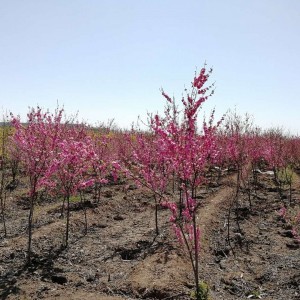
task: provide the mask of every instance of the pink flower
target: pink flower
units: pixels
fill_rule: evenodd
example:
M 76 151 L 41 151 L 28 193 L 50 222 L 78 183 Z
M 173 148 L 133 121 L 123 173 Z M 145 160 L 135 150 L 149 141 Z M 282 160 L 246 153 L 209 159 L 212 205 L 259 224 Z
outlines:
M 183 244 L 183 240 L 181 231 L 179 227 L 178 227 L 174 222 L 172 226 L 176 236 L 180 244 Z
M 282 217 L 284 219 L 286 217 L 287 209 L 284 207 L 282 207 L 279 211 L 278 213 L 280 217 Z

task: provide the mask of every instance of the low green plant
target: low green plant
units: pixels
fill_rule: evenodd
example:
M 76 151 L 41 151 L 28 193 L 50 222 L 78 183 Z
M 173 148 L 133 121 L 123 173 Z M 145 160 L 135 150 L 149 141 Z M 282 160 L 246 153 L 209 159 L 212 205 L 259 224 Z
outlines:
M 75 203 L 80 202 L 81 198 L 80 200 L 80 195 L 74 195 L 70 196 L 70 200 L 69 198 L 70 203 Z
M 247 298 L 252 299 L 262 299 L 261 292 L 260 290 L 255 290 L 251 291 L 247 297 Z
M 294 181 L 294 177 L 295 177 L 293 169 L 291 166 L 286 166 L 286 167 L 279 169 L 278 174 L 277 173 L 279 186 L 280 191 L 286 186 L 288 186 L 289 190 L 289 201 L 291 205 L 292 199 L 292 185 Z
M 198 298 L 196 291 L 193 291 L 191 294 L 191 299 L 200 300 L 212 300 L 210 296 L 209 295 L 209 287 L 207 283 L 203 281 L 200 281 L 199 284 L 199 293 Z
M 284 184 L 286 185 L 290 185 L 293 181 L 294 177 L 294 173 L 292 168 L 289 166 L 287 166 L 287 167 L 279 169 L 278 174 L 278 180 Z

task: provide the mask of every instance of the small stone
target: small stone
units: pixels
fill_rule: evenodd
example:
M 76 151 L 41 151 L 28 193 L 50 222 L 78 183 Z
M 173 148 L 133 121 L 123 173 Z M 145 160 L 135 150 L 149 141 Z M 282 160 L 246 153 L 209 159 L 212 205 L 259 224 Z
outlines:
M 221 260 L 219 263 L 220 267 L 222 270 L 226 270 L 226 261 L 225 260 Z

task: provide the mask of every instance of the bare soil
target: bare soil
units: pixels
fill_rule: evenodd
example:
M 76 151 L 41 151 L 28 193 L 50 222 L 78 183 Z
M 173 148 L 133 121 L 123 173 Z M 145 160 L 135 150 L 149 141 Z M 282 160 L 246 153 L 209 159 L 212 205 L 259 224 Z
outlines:
M 188 257 L 175 238 L 169 224 L 169 210 L 159 209 L 159 221 L 160 233 L 157 237 L 155 233 L 153 196 L 143 189 L 138 189 L 132 184 L 130 190 L 125 193 L 124 184 L 118 184 L 105 187 L 100 203 L 93 203 L 92 194 L 86 195 L 86 205 L 88 224 L 88 233 L 84 233 L 84 210 L 80 203 L 72 202 L 70 242 L 67 250 L 61 247 L 64 240 L 65 225 L 66 219 L 61 217 L 61 203 L 50 199 L 42 201 L 37 205 L 34 213 L 33 256 L 32 265 L 26 266 L 26 261 L 28 205 L 25 196 L 26 185 L 21 184 L 9 195 L 6 212 L 8 237 L 4 238 L 2 233 L 0 240 L 0 299 L 94 299 L 111 300 L 134 299 L 189 299 L 194 287 L 191 267 Z M 200 278 L 210 287 L 210 299 L 216 300 L 247 299 L 300 299 L 300 249 L 290 232 L 290 227 L 280 219 L 277 212 L 288 199 L 281 199 L 269 175 L 260 175 L 260 185 L 256 195 L 251 195 L 252 207 L 250 207 L 247 194 L 242 194 L 229 219 L 229 245 L 228 238 L 228 208 L 234 196 L 235 190 L 235 174 L 222 178 L 221 183 L 208 190 L 204 189 L 200 191 L 198 220 L 202 231 L 201 241 Z M 292 205 L 299 205 L 300 193 L 300 181 L 298 176 L 294 185 Z

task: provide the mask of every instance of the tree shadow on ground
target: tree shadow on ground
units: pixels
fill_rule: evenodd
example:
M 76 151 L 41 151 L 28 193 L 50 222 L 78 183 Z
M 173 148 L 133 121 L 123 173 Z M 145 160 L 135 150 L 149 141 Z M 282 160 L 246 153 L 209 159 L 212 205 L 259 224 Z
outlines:
M 23 275 L 29 275 L 34 273 L 40 269 L 40 276 L 44 279 L 49 279 L 57 283 L 63 284 L 66 279 L 64 276 L 55 275 L 62 270 L 54 267 L 54 263 L 56 260 L 66 248 L 64 246 L 60 246 L 60 247 L 56 249 L 50 248 L 46 255 L 38 255 L 35 253 L 32 254 L 31 263 L 29 264 L 27 263 L 21 266 L 16 270 L 11 270 L 4 275 L 0 279 L 0 299 L 7 299 L 9 295 L 16 295 L 20 294 L 20 289 L 17 284 L 19 279 Z

